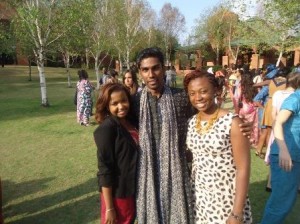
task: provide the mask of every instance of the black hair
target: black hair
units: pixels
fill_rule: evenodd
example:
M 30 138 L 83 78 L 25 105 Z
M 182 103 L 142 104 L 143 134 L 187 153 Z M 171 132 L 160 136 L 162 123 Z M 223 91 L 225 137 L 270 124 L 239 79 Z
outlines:
M 286 78 L 286 87 L 291 87 L 295 89 L 296 89 L 300 88 L 300 72 L 292 72 L 288 74 Z
M 164 65 L 164 56 L 160 48 L 156 47 L 153 47 L 144 49 L 138 54 L 137 59 L 137 65 L 139 70 L 141 63 L 141 62 L 143 59 L 150 58 L 157 58 L 160 62 L 163 67 Z
M 278 73 L 277 71 L 276 77 L 282 76 L 280 77 L 286 77 L 291 71 L 291 69 L 287 67 L 282 67 L 284 68 L 279 69 Z
M 117 75 L 118 77 L 118 72 L 113 69 L 111 69 L 108 71 L 108 75 L 112 76 L 112 77 L 116 78 Z
M 243 98 L 247 101 L 245 102 L 253 102 L 253 98 L 256 96 L 257 92 L 257 88 L 253 87 L 253 79 L 252 75 L 248 72 L 249 73 L 245 73 L 241 78 L 241 90 Z
M 222 89 L 224 82 L 223 84 L 221 79 L 216 79 L 214 75 L 211 74 L 206 71 L 195 70 L 185 76 L 183 82 L 184 88 L 187 93 L 188 91 L 188 86 L 191 81 L 196 79 L 199 78 L 207 78 L 209 82 L 210 83 L 211 83 L 213 87 L 215 87 L 218 91 L 221 89 Z
M 86 70 L 82 69 L 83 70 L 78 70 L 78 74 L 79 80 L 85 79 L 85 81 L 88 77 L 88 74 Z

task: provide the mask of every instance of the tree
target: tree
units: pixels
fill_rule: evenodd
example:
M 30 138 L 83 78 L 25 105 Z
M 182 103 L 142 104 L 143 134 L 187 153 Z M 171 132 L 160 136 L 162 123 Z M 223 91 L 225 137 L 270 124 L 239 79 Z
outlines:
M 300 23 L 300 2 L 295 0 L 268 0 L 264 5 L 265 9 L 265 13 L 264 20 L 267 21 L 267 25 L 273 30 L 272 34 L 267 39 L 267 43 L 272 46 L 278 46 L 279 56 L 276 65 L 278 66 L 282 57 L 283 53 L 287 51 L 289 47 L 294 46 L 297 42 L 299 45 L 299 33 Z
M 111 6 L 112 12 L 110 16 L 111 17 L 110 22 L 111 22 L 110 31 L 110 35 L 113 41 L 112 42 L 117 52 L 122 69 L 122 61 L 125 61 L 127 69 L 129 68 L 133 53 L 135 49 L 141 41 L 145 39 L 145 34 L 142 33 L 143 29 L 142 24 L 145 24 L 144 19 L 147 14 L 147 10 L 150 8 L 146 1 L 142 0 L 113 0 Z
M 24 39 L 22 40 L 26 40 L 30 39 L 34 44 L 34 48 L 33 50 L 35 57 L 39 73 L 41 92 L 41 105 L 46 107 L 50 105 L 49 104 L 47 94 L 46 83 L 45 68 L 46 55 L 51 45 L 64 35 L 66 28 L 61 27 L 60 19 L 59 16 L 63 14 L 64 10 L 60 6 L 62 3 L 62 1 L 56 0 L 26 0 L 22 1 L 15 1 L 16 5 L 15 5 L 19 22 L 22 23 L 24 28 L 26 28 L 23 33 Z
M 216 52 L 216 64 L 219 65 L 220 54 L 228 45 L 231 40 L 234 31 L 234 27 L 237 22 L 237 16 L 233 13 L 225 6 L 221 5 L 222 6 L 217 6 L 212 9 L 207 11 L 206 14 L 202 15 L 197 22 L 198 23 L 195 29 L 195 36 L 197 44 L 202 44 L 208 41 L 211 45 L 212 49 Z
M 14 20 L 13 24 L 14 28 L 14 32 L 16 39 L 16 43 L 18 46 L 18 53 L 22 55 L 26 56 L 28 63 L 28 81 L 32 81 L 32 76 L 31 78 L 32 73 L 32 69 L 31 64 L 32 66 L 32 61 L 34 61 L 35 57 L 33 51 L 34 47 L 34 43 L 31 40 L 29 35 L 24 35 L 24 32 L 26 32 L 26 26 L 19 20 Z
M 65 34 L 63 35 L 55 46 L 55 50 L 61 53 L 66 70 L 68 82 L 68 87 L 72 86 L 71 82 L 70 67 L 76 58 L 84 51 L 86 47 L 85 43 L 87 42 L 86 39 L 89 38 L 84 29 L 82 29 L 83 25 L 86 26 L 91 23 L 91 17 L 92 13 L 91 12 L 90 1 L 74 0 L 68 1 L 62 3 L 61 7 L 64 8 L 64 12 L 60 18 L 60 22 L 62 23 L 61 27 L 69 27 L 69 29 L 65 29 Z
M 300 2 L 297 0 L 267 0 L 265 1 L 256 1 L 256 3 L 260 2 L 257 13 L 256 17 L 246 20 L 242 29 L 251 30 L 252 35 L 251 37 L 244 35 L 248 41 L 253 43 L 257 46 L 264 44 L 263 45 L 271 47 L 275 47 L 279 51 L 279 56 L 276 64 L 279 65 L 282 55 L 287 52 L 289 48 L 296 45 L 300 43 L 299 39 L 300 17 Z M 240 0 L 239 3 L 240 11 L 244 12 L 248 2 L 247 0 Z M 236 5 L 236 0 L 231 0 L 229 4 Z
M 144 38 L 146 33 L 147 35 L 147 46 L 149 47 L 154 46 L 158 46 L 158 44 L 156 42 L 156 34 L 158 30 L 157 27 L 157 15 L 155 11 L 147 4 L 145 4 L 145 9 L 143 15 L 143 20 L 141 21 L 141 25 L 144 31 L 144 35 L 143 36 Z M 145 47 L 144 45 L 143 47 Z
M 169 64 L 171 55 L 172 43 L 172 38 L 178 38 L 178 35 L 184 30 L 185 24 L 185 17 L 182 15 L 177 7 L 172 7 L 171 3 L 167 3 L 166 2 L 160 11 L 159 16 L 159 28 L 164 35 L 163 38 L 164 47 L 166 56 L 166 63 Z
M 15 36 L 13 32 L 13 26 L 11 22 L 9 20 L 12 14 L 13 14 L 13 10 L 9 8 L 9 6 L 7 3 L 3 2 L 4 3 L 0 3 L 0 5 L 2 8 L 0 15 L 0 55 L 2 67 L 4 67 L 5 61 L 6 56 L 11 56 L 15 57 L 16 44 L 15 41 Z

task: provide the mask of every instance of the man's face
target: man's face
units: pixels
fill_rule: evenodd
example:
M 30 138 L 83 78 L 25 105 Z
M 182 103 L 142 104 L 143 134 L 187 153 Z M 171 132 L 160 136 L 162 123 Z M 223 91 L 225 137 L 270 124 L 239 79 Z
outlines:
M 164 84 L 164 76 L 165 70 L 163 66 L 160 62 L 158 58 L 152 57 L 148 58 L 146 58 L 141 61 L 139 71 L 141 76 L 144 81 L 145 84 L 153 95 L 160 94 Z

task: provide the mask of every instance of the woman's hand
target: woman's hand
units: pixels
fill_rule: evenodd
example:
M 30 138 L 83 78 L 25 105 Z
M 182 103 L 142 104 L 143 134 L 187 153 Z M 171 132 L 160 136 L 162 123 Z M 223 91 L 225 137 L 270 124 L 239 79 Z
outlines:
M 116 219 L 117 215 L 116 217 L 116 213 L 115 209 L 111 209 L 113 210 L 107 210 L 106 213 L 106 217 L 105 224 L 115 224 L 117 220 Z
M 233 217 L 232 216 L 228 216 L 230 217 L 226 220 L 226 224 L 240 224 L 243 223 Z
M 284 150 L 280 149 L 279 154 L 279 165 L 283 170 L 287 172 L 291 171 L 293 165 L 290 154 L 289 154 L 288 150 Z
M 283 170 L 287 172 L 291 171 L 293 165 L 292 162 L 290 154 L 284 138 L 284 133 L 283 126 L 286 121 L 292 116 L 292 111 L 284 109 L 283 109 L 281 110 L 280 110 L 276 118 L 275 123 L 273 129 L 276 142 L 279 148 L 279 165 Z

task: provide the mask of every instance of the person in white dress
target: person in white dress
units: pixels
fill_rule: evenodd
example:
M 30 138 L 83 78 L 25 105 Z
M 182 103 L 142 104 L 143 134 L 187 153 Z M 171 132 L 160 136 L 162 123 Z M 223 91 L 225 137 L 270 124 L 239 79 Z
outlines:
M 215 102 L 214 98 L 220 87 L 219 87 L 215 77 L 204 71 L 194 71 L 184 77 L 184 86 L 192 106 L 198 110 L 198 113 L 189 120 L 186 143 L 187 147 L 193 154 L 191 179 L 192 185 L 193 204 L 195 223 L 203 224 L 207 223 L 224 224 L 252 223 L 252 217 L 249 199 L 247 195 L 248 191 L 250 172 L 250 144 L 248 138 L 243 135 L 239 128 L 239 124 L 243 122 L 238 116 L 224 109 L 219 108 Z

